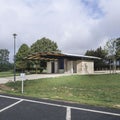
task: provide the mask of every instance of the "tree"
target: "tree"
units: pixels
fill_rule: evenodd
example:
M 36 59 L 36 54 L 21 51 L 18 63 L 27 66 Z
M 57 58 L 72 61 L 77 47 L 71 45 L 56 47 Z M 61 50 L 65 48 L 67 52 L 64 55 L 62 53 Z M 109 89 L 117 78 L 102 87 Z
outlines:
M 31 53 L 44 52 L 60 52 L 60 50 L 58 48 L 57 43 L 47 38 L 43 37 L 43 38 L 38 40 L 34 43 L 32 44 L 31 48 L 30 52 L 31 50 Z M 34 64 L 36 67 L 36 74 L 37 72 L 37 66 L 39 66 L 39 68 L 40 72 L 44 71 L 42 70 L 46 68 L 46 61 L 42 60 L 41 61 L 37 60 L 33 62 L 35 63 Z
M 101 57 L 99 58 L 105 59 L 107 54 L 105 50 L 103 49 L 101 48 L 103 47 L 100 47 L 95 50 L 95 56 L 97 57 Z
M 116 52 L 115 39 L 110 39 L 112 40 L 108 40 L 106 43 L 105 48 L 106 53 L 107 51 L 108 57 L 114 58 L 113 57 L 115 56 Z
M 98 57 L 102 58 L 99 60 L 94 60 L 94 68 L 96 69 L 100 69 L 106 66 L 105 60 L 106 58 L 107 53 L 106 53 L 104 49 L 101 48 L 103 47 L 100 47 L 95 50 L 87 50 L 85 54 L 85 55 Z
M 28 45 L 24 44 L 22 44 L 19 49 L 16 55 L 16 68 L 19 70 L 25 71 L 23 70 L 27 69 L 28 65 L 28 61 L 24 60 L 25 57 L 28 56 L 29 52 L 30 49 L 29 49 Z
M 106 44 L 105 49 L 108 54 L 107 56 L 110 62 L 110 70 L 111 68 L 111 61 L 113 64 L 113 71 L 115 74 L 116 70 L 116 61 L 118 57 L 119 59 L 120 55 L 120 38 L 116 38 L 118 39 L 112 39 L 107 41 Z
M 6 71 L 10 69 L 11 67 L 10 68 L 9 57 L 9 51 L 6 49 L 0 49 L 0 71 Z
M 120 59 L 120 38 L 117 38 L 116 41 L 116 57 L 119 61 Z
M 50 40 L 50 39 L 43 37 L 43 38 L 38 40 L 34 43 L 32 44 L 31 49 L 31 53 L 40 52 L 60 52 L 60 50 L 59 50 L 56 42 Z
M 6 49 L 0 49 L 0 63 L 8 63 L 9 61 L 9 51 Z
M 90 56 L 94 56 L 95 55 L 95 51 L 93 50 L 87 50 L 85 54 L 85 55 Z

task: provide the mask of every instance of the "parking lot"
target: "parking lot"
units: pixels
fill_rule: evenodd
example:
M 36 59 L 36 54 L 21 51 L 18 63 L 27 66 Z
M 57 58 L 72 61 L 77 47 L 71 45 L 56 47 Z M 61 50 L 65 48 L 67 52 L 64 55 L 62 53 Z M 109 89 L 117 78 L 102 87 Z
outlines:
M 0 120 L 120 120 L 120 109 L 109 109 L 100 107 L 96 107 L 84 105 L 75 104 L 71 103 L 62 102 L 46 100 L 36 99 L 21 97 L 16 97 L 4 95 L 0 95 Z

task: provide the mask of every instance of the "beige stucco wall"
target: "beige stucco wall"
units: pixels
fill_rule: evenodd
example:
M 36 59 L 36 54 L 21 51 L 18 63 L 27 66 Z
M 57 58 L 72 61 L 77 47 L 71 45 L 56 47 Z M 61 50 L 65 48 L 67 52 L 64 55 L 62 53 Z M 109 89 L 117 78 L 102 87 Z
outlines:
M 54 67 L 55 70 L 55 73 L 73 73 L 86 74 L 90 74 L 94 73 L 94 62 L 93 61 L 85 60 L 78 60 L 74 61 L 65 59 L 64 62 L 64 69 L 58 69 L 58 61 L 54 61 L 55 67 L 54 65 L 55 69 Z M 48 62 L 47 63 L 47 73 L 52 73 L 52 69 L 51 66 L 52 68 L 51 62 L 52 61 Z
M 84 74 L 90 74 L 94 73 L 94 63 L 95 62 L 91 61 L 86 60 L 88 61 L 82 60 L 78 60 L 77 63 L 77 73 Z
M 51 73 L 51 62 L 47 62 L 47 73 Z
M 54 61 L 55 64 L 54 68 L 55 66 L 55 73 L 58 73 L 58 61 L 56 61 L 58 60 Z
M 73 73 L 73 61 L 65 59 L 64 64 L 65 73 Z
M 54 73 L 58 73 L 58 61 L 57 60 L 55 61 L 51 61 L 47 62 L 47 73 L 52 73 L 52 62 L 54 62 Z

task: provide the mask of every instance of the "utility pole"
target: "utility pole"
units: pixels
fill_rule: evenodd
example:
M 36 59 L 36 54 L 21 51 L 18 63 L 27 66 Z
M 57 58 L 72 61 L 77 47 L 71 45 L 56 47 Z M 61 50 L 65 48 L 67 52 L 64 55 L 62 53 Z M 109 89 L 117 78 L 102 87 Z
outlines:
M 13 34 L 14 42 L 14 83 L 16 80 L 16 38 L 17 34 L 15 33 Z

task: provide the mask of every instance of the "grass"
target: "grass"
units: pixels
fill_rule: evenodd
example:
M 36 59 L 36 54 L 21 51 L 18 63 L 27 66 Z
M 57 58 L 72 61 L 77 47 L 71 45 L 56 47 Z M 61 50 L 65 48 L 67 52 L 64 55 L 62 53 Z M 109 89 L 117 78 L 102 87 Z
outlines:
M 40 98 L 46 98 L 58 100 L 62 100 L 75 102 L 85 104 L 95 105 L 111 107 L 116 107 L 120 105 L 120 76 L 119 74 L 115 74 L 113 75 L 87 75 L 81 76 L 83 75 L 66 76 L 57 78 L 48 78 L 36 80 L 29 81 L 25 81 L 24 87 L 25 93 L 24 91 L 24 96 L 28 96 Z M 14 91 L 9 90 L 5 91 L 16 95 L 21 95 L 21 82 L 18 82 L 14 83 L 8 83 L 5 85 L 14 89 Z
M 0 78 L 5 77 L 9 77 L 14 76 L 14 75 L 13 71 L 9 71 L 5 72 L 0 72 Z M 18 75 L 18 73 L 15 74 Z
M 5 72 L 0 72 L 0 77 L 6 77 L 13 76 L 13 71 L 9 71 Z

